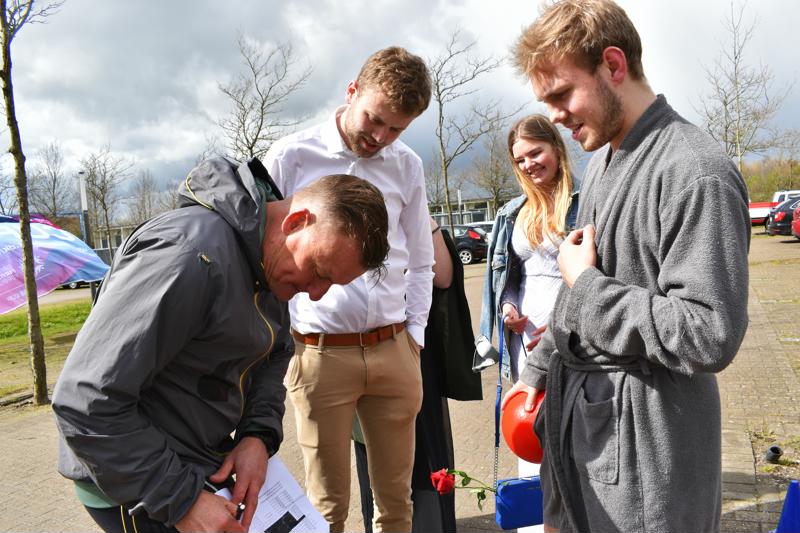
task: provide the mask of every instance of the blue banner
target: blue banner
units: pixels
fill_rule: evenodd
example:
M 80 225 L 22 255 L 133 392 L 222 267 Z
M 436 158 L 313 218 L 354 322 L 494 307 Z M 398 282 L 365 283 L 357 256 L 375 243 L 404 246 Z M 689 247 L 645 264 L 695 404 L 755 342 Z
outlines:
M 59 228 L 43 217 L 31 215 L 31 231 L 34 255 L 34 266 L 38 296 L 40 297 L 65 284 L 80 281 L 96 281 L 102 279 L 109 267 L 82 241 L 70 233 Z M 0 314 L 10 311 L 26 304 L 19 220 L 15 217 L 0 216 Z

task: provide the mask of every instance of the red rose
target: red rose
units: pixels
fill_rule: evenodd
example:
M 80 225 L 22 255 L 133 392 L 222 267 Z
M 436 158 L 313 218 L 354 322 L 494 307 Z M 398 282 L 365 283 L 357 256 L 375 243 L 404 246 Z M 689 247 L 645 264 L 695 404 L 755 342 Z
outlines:
M 455 475 L 447 473 L 447 469 L 444 468 L 431 474 L 431 480 L 434 487 L 440 495 L 445 495 L 453 491 L 455 484 Z

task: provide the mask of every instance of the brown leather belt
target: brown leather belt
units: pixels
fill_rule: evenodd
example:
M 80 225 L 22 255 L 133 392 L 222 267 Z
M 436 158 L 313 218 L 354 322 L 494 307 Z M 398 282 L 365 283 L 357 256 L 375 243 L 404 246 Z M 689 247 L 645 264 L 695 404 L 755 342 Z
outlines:
M 398 333 L 402 332 L 405 327 L 405 323 L 398 323 L 385 326 L 363 333 L 323 334 L 314 333 L 304 334 L 292 329 L 291 333 L 295 340 L 304 344 L 318 346 L 337 346 L 341 347 L 348 346 L 370 347 L 392 338 Z M 322 341 L 320 344 L 320 337 L 322 337 Z

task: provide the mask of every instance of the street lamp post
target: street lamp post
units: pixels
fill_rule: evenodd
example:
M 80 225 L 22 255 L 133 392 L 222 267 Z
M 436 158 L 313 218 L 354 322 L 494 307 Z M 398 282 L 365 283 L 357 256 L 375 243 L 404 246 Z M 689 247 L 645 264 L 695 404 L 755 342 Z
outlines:
M 86 189 L 86 183 L 85 181 L 86 173 L 83 169 L 78 172 L 81 209 L 80 224 L 84 242 L 86 242 L 89 247 L 94 248 L 88 214 L 88 199 Z
M 80 219 L 81 229 L 84 241 L 90 248 L 94 249 L 94 247 L 88 213 L 88 198 L 86 188 L 86 172 L 81 169 L 78 173 L 81 210 Z M 98 284 L 93 281 L 89 284 L 92 303 L 94 302 L 98 288 Z

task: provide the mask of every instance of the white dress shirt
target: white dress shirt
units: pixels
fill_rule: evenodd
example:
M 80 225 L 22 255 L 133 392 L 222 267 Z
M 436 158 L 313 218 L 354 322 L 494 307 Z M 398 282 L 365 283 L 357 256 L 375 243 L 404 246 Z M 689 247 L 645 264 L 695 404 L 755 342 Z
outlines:
M 283 138 L 273 144 L 266 155 L 264 163 L 274 181 L 285 196 L 289 196 L 321 177 L 331 174 L 350 174 L 364 179 L 375 185 L 384 194 L 389 222 L 388 238 L 390 249 L 386 263 L 387 273 L 378 284 L 369 271 L 346 286 L 333 285 L 323 298 L 316 302 L 310 300 L 307 293 L 299 293 L 289 303 L 293 328 L 302 333 L 356 333 L 395 323 L 405 322 L 410 334 L 421 347 L 424 343 L 424 331 L 432 298 L 433 250 L 422 162 L 410 148 L 398 139 L 369 158 L 359 157 L 347 147 L 337 128 L 337 118 L 345 108 L 341 106 L 329 121 Z

